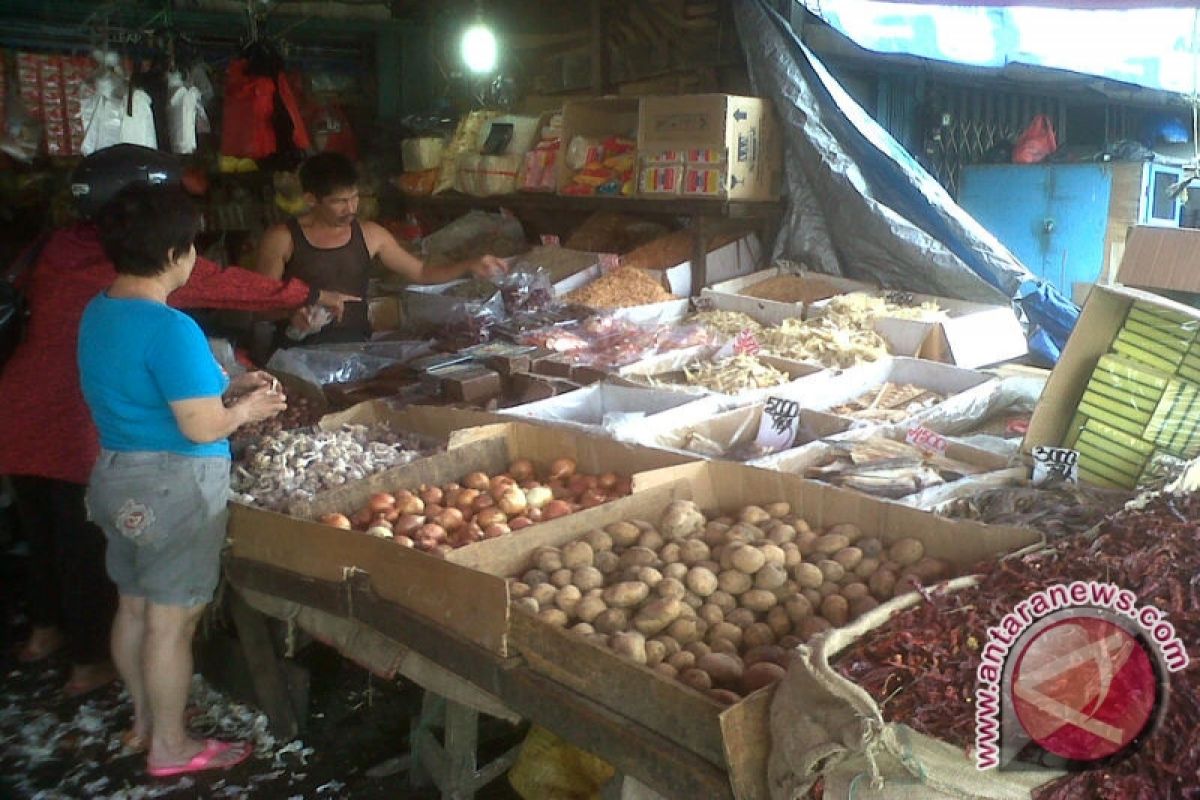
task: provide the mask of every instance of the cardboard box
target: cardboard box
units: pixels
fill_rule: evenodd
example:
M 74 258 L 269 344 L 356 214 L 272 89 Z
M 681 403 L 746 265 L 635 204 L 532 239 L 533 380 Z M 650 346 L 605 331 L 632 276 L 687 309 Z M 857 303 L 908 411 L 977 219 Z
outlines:
M 592 434 L 627 438 L 626 433 L 631 427 L 646 424 L 663 424 L 665 419 L 670 419 L 678 408 L 693 402 L 689 396 L 674 392 L 604 383 L 600 383 L 567 394 L 509 409 L 504 414 L 548 424 L 558 425 Z
M 742 294 L 742 290 L 748 289 L 771 278 L 783 275 L 794 275 L 813 284 L 814 302 L 839 294 L 860 291 L 872 291 L 878 288 L 870 284 L 837 276 L 806 272 L 797 273 L 780 267 L 774 267 L 748 275 L 720 282 L 710 282 L 711 286 L 702 291 L 701 298 L 712 303 L 714 308 L 744 313 L 766 324 L 778 324 L 786 319 L 806 317 L 811 303 L 800 302 L 792 303 L 757 298 Z
M 701 693 L 560 628 L 548 625 L 523 612 L 514 612 L 510 640 L 531 667 L 728 769 L 735 798 L 768 799 L 766 761 L 770 750 L 769 711 L 774 687 L 767 687 L 726 708 Z M 950 520 L 913 509 L 787 475 L 724 462 L 708 462 L 683 465 L 639 475 L 629 517 L 656 521 L 663 508 L 660 497 L 641 493 L 653 489 L 684 487 L 704 510 L 734 511 L 748 504 L 788 501 L 815 530 L 838 523 L 854 523 L 868 535 L 877 535 L 886 542 L 909 536 L 921 539 L 930 555 L 947 560 L 960 570 L 1036 542 L 1041 537 L 1031 531 Z M 529 567 L 527 562 L 511 561 L 513 575 Z
M 1126 240 L 1124 253 L 1116 277 L 1117 283 L 1137 288 L 1192 292 L 1200 292 L 1200 270 L 1196 269 L 1200 261 L 1200 230 L 1151 226 L 1135 226 L 1130 231 Z
M 630 497 L 525 529 L 520 536 L 501 537 L 455 549 L 443 559 L 357 532 L 337 529 L 310 520 L 323 513 L 360 507 L 372 493 L 456 481 L 469 471 L 503 472 L 514 458 L 527 457 L 542 467 L 557 457 L 575 458 L 581 472 L 598 473 L 612 471 L 627 475 L 687 461 L 681 456 L 546 427 L 513 422 L 476 429 L 445 452 L 346 485 L 296 509 L 304 519 L 233 503 L 229 529 L 233 555 L 323 580 L 341 582 L 350 571 L 369 573 L 372 588 L 379 596 L 443 624 L 446 628 L 495 653 L 507 654 L 509 607 L 505 572 L 488 571 L 488 563 L 507 569 L 513 559 L 525 559 L 539 545 L 574 539 L 587 530 L 626 517 L 630 512 Z M 668 503 L 673 489 L 657 499 Z
M 604 97 L 568 101 L 563 105 L 562 149 L 557 160 L 557 188 L 560 193 L 576 171 L 567 166 L 566 151 L 573 139 L 578 136 L 600 139 L 615 135 L 626 136 L 636 139 L 639 119 L 639 99 L 630 97 Z
M 725 395 L 700 387 L 687 385 L 684 381 L 683 370 L 690 365 L 699 363 L 702 359 L 711 357 L 710 348 L 700 348 L 705 354 L 698 359 L 695 348 L 690 348 L 685 351 L 670 352 L 648 358 L 618 370 L 615 380 L 626 385 L 639 386 L 653 385 L 657 388 L 697 395 L 712 395 L 750 402 L 772 395 L 783 395 L 799 379 L 825 371 L 822 365 L 788 360 L 765 355 L 757 356 L 761 361 L 789 375 L 791 379 L 788 383 L 766 388 L 749 390 L 736 395 Z
M 715 196 L 738 200 L 773 200 L 779 196 L 782 185 L 782 141 L 771 103 L 766 99 L 718 94 L 643 97 L 640 106 L 638 133 L 638 153 L 644 164 L 660 163 L 665 153 L 677 154 L 683 164 L 682 191 L 684 195 Z
M 387 424 L 394 430 L 420 434 L 447 444 L 447 448 L 501 434 L 502 428 L 487 427 L 510 421 L 496 414 L 470 409 L 415 405 L 398 408 L 383 400 L 371 400 L 322 417 L 317 426 L 324 430 L 335 430 L 345 424 Z
M 762 262 L 762 246 L 756 233 L 750 233 L 745 236 L 707 253 L 705 263 L 707 285 L 724 282 L 749 274 Z M 685 297 L 693 295 L 693 266 L 690 259 L 665 270 L 665 276 L 668 287 L 673 294 Z

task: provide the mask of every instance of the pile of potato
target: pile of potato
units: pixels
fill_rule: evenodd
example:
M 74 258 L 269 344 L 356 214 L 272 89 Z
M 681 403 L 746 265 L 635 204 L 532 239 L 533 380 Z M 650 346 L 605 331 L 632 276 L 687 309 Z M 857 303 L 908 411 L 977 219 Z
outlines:
M 529 569 L 509 584 L 515 605 L 547 623 L 568 629 L 727 704 L 782 677 L 794 647 L 818 633 L 845 624 L 919 582 L 926 583 L 947 577 L 947 564 L 925 556 L 922 542 L 908 537 L 886 545 L 879 538 L 866 536 L 853 524 L 838 524 L 816 532 L 784 502 L 744 507 L 735 514 L 708 518 L 689 500 L 670 503 L 657 525 L 640 520 L 613 523 L 562 547 L 539 547 L 532 555 Z

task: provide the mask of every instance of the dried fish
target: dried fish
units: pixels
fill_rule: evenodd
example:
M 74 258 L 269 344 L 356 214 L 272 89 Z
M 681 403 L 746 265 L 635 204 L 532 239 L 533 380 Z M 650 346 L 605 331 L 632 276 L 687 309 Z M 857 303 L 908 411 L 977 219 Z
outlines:
M 861 442 L 838 443 L 824 459 L 805 470 L 805 476 L 878 496 L 895 499 L 981 472 L 981 468 L 943 456 L 929 454 L 909 444 L 879 437 L 874 437 Z
M 749 330 L 758 335 L 763 329 L 763 325 L 748 315 L 741 312 L 714 310 L 700 311 L 690 317 L 686 322 L 702 325 L 720 334 L 731 336 L 735 335 L 744 330 Z
M 684 368 L 686 384 L 699 386 L 724 394 L 736 394 L 753 389 L 766 388 L 790 382 L 791 376 L 751 355 L 739 355 L 716 362 L 706 362 Z
M 1019 486 L 995 488 L 952 500 L 937 509 L 938 513 L 951 517 L 969 519 L 991 524 L 1030 528 L 1044 533 L 1050 538 L 1059 538 L 1085 532 L 1120 510 L 1133 495 L 1129 492 L 1068 484 L 1060 484 L 1050 487 Z
M 825 316 L 806 322 L 793 319 L 784 320 L 778 327 L 764 329 L 758 338 L 764 352 L 783 358 L 819 363 L 829 367 L 845 368 L 859 363 L 879 360 L 889 355 L 886 343 L 867 323 L 847 322 L 834 317 Z
M 898 423 L 908 419 L 916 413 L 932 407 L 945 400 L 945 396 L 929 389 L 911 384 L 899 384 L 886 382 L 877 390 L 873 390 L 848 403 L 843 404 L 830 409 L 829 413 L 865 421 L 872 421 L 886 423 Z

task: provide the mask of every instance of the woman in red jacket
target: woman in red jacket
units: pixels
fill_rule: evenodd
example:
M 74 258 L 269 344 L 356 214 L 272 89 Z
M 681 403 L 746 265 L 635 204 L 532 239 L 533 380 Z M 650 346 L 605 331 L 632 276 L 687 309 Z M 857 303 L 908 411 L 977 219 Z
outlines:
M 89 301 L 113 282 L 117 273 L 103 251 L 97 226 L 87 220 L 53 233 L 43 247 L 34 266 L 21 280 L 31 314 L 26 337 L 0 373 L 0 474 L 10 476 L 16 495 L 18 514 L 30 543 L 28 610 L 34 630 L 17 655 L 25 663 L 43 659 L 65 646 L 73 668 L 64 690 L 70 695 L 84 694 L 115 679 L 108 648 L 109 632 L 116 605 L 116 592 L 104 569 L 105 538 L 87 519 L 83 498 L 89 475 L 99 451 L 98 435 L 82 396 L 76 360 L 78 324 Z M 255 311 L 298 308 L 318 302 L 338 312 L 348 296 L 314 291 L 298 280 L 279 282 L 236 267 L 226 269 L 199 257 L 188 283 L 169 297 L 170 306 Z M 81 216 L 91 217 L 124 186 L 137 181 L 152 183 L 178 182 L 180 173 L 177 163 L 167 154 L 133 145 L 119 145 L 90 155 L 77 169 L 71 184 Z

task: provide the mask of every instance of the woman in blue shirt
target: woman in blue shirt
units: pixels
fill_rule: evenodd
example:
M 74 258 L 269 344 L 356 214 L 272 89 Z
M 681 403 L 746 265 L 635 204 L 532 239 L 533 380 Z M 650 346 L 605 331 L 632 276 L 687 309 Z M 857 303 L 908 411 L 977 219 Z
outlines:
M 113 660 L 132 697 L 135 711 L 132 735 L 148 742 L 148 774 L 163 777 L 232 766 L 250 756 L 250 744 L 195 740 L 188 735 L 183 716 L 192 674 L 191 640 L 204 606 L 211 600 L 219 578 L 219 555 L 225 539 L 230 453 L 227 437 L 241 425 L 276 415 L 286 404 L 266 373 L 250 373 L 229 381 L 211 354 L 201 329 L 187 316 L 165 305 L 168 295 L 187 281 L 194 265 L 199 216 L 181 189 L 137 184 L 124 190 L 111 204 L 102 228 L 103 245 L 119 276 L 114 283 L 87 306 L 79 330 L 78 358 L 83 393 L 100 435 L 101 453 L 90 478 L 87 499 L 90 518 L 104 530 L 108 543 L 105 565 L 120 594 L 112 635 Z

